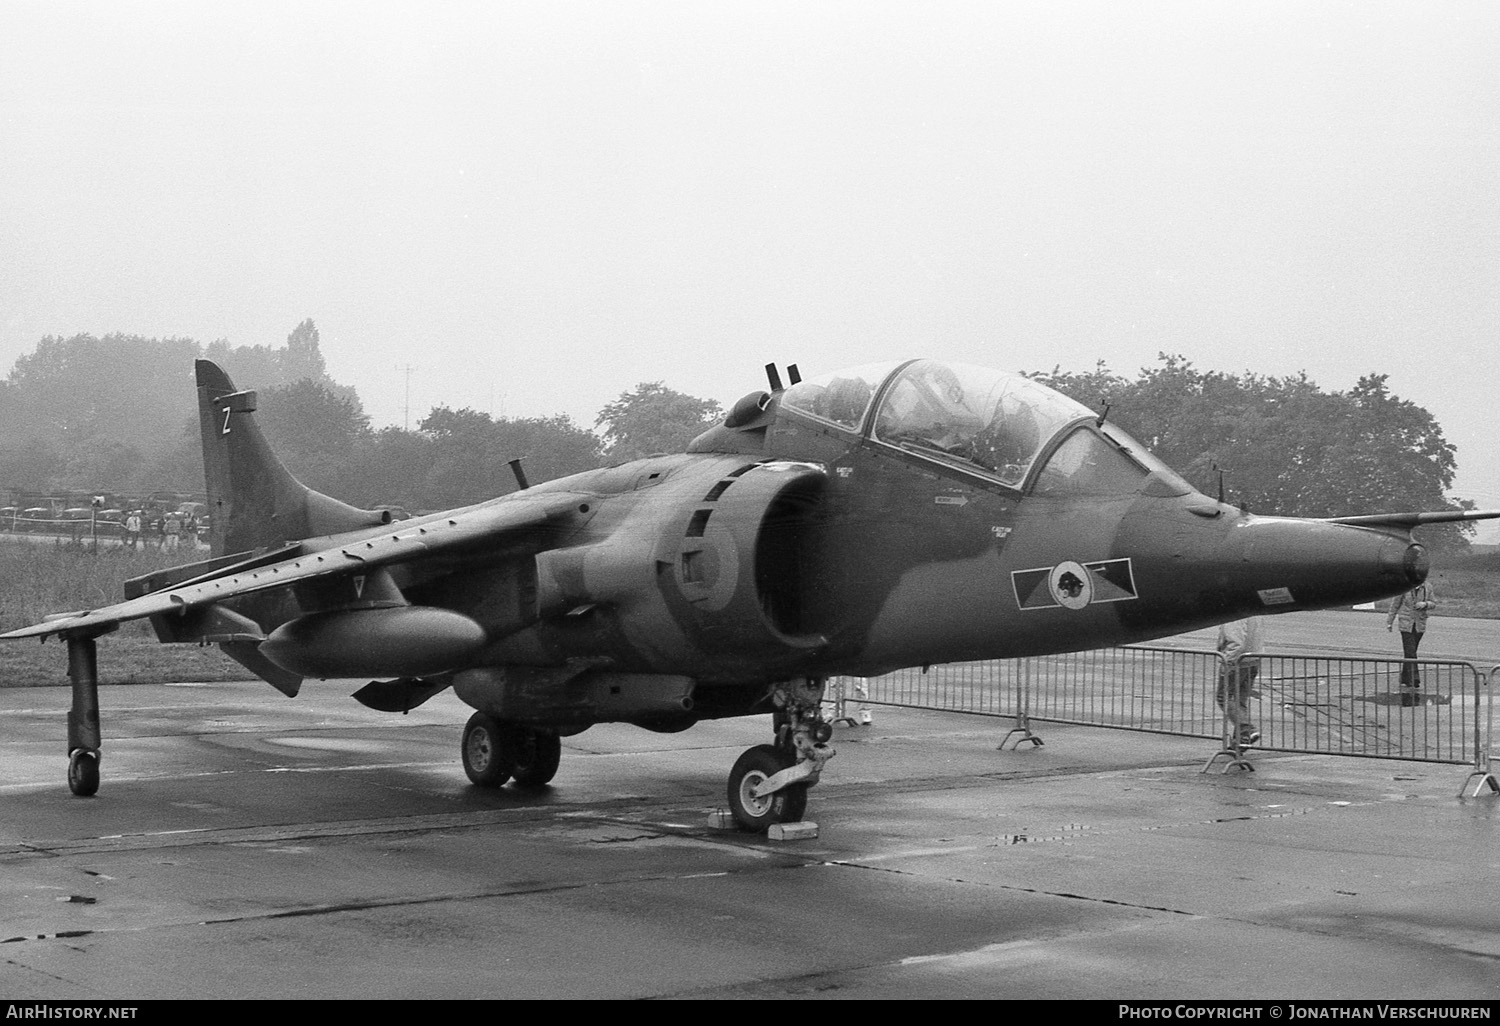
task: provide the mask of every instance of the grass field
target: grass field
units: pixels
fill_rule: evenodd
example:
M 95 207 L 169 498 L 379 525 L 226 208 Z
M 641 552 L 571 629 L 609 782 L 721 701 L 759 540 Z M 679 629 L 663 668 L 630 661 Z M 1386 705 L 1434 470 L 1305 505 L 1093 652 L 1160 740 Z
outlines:
M 0 631 L 35 623 L 51 612 L 92 608 L 121 599 L 124 580 L 171 566 L 207 557 L 206 550 L 131 550 L 111 545 L 95 551 L 86 544 L 17 541 L 0 535 Z M 104 683 L 240 680 L 249 674 L 213 647 L 157 644 L 147 623 L 130 622 L 103 641 L 108 656 L 100 661 L 100 678 Z M 1431 578 L 1439 603 L 1438 615 L 1500 619 L 1500 551 L 1480 550 L 1462 557 L 1435 560 Z M 0 686 L 66 685 L 66 649 L 61 643 L 0 642 Z
M 0 630 L 7 630 L 37 622 L 49 613 L 93 608 L 122 599 L 122 584 L 127 579 L 207 557 L 207 549 L 186 548 L 170 551 L 157 548 L 129 549 L 117 544 L 103 544 L 96 550 L 86 543 L 0 535 Z
M 1460 557 L 1434 559 L 1429 579 L 1434 589 L 1440 615 L 1500 619 L 1500 551 L 1494 551 L 1494 547 L 1476 547 L 1475 551 Z
M 244 680 L 252 675 L 212 646 L 158 644 L 148 625 L 130 624 L 100 640 L 99 677 L 103 684 Z M 54 640 L 43 644 L 33 641 L 0 642 L 0 687 L 49 686 L 68 686 L 66 645 Z
M 206 558 L 207 550 L 127 549 L 118 545 L 101 546 L 97 552 L 85 544 L 0 538 L 0 630 L 9 630 L 37 622 L 49 613 L 92 608 L 122 599 L 123 581 L 170 566 Z M 146 620 L 127 623 L 100 643 L 108 657 L 100 659 L 100 678 L 103 683 L 243 680 L 248 672 L 214 648 L 194 645 L 160 645 Z M 0 642 L 0 686 L 67 685 L 66 646 L 54 640 L 43 644 L 36 641 Z

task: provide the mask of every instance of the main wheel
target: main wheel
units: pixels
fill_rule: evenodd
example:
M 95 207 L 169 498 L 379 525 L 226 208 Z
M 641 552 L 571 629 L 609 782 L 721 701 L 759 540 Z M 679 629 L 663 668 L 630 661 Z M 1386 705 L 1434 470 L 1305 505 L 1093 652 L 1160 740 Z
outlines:
M 84 797 L 96 795 L 100 785 L 99 753 L 86 749 L 77 749 L 69 755 L 68 781 L 71 792 L 75 795 Z
M 467 775 L 474 784 L 482 787 L 497 788 L 505 784 L 510 777 L 512 770 L 502 742 L 500 727 L 493 718 L 483 713 L 475 712 L 466 724 L 461 745 L 462 762 Z
M 752 793 L 756 787 L 779 771 L 792 765 L 792 759 L 771 745 L 762 745 L 747 750 L 737 760 L 729 776 L 727 794 L 731 812 L 738 826 L 746 832 L 764 832 L 773 824 L 800 821 L 806 812 L 807 784 L 793 784 L 770 795 L 758 797 Z
M 509 760 L 514 781 L 519 788 L 538 788 L 544 786 L 554 777 L 559 767 L 561 751 L 560 736 L 552 731 L 506 723 L 501 729 L 501 745 Z

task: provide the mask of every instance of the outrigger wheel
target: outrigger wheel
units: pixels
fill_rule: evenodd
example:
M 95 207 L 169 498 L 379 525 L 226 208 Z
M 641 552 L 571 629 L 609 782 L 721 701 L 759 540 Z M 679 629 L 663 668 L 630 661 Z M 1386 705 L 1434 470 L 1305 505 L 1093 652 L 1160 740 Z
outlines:
M 461 745 L 461 755 L 466 774 L 473 783 L 481 787 L 498 788 L 513 778 L 518 787 L 533 788 L 544 786 L 554 777 L 559 767 L 561 752 L 560 736 L 554 731 L 496 719 L 481 711 L 472 715 L 465 728 Z
M 71 791 L 75 796 L 86 797 L 96 795 L 100 785 L 100 752 L 86 749 L 77 749 L 69 754 L 68 783 Z

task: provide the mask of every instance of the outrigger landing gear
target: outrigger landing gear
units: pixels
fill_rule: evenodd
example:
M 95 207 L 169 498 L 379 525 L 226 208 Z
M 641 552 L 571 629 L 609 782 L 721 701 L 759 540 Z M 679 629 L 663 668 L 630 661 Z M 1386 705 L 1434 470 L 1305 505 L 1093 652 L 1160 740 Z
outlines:
M 559 768 L 561 751 L 560 736 L 554 731 L 496 719 L 483 712 L 475 712 L 464 729 L 461 752 L 465 772 L 473 783 L 482 787 L 499 788 L 512 778 L 519 788 L 537 788 L 549 783 Z
M 66 638 L 68 653 L 68 673 L 72 688 L 72 704 L 68 714 L 69 786 L 74 795 L 85 797 L 96 795 L 100 784 L 100 763 L 101 735 L 97 687 L 98 683 L 96 635 L 77 636 L 69 634 Z
M 827 743 L 832 734 L 832 725 L 821 718 L 821 705 L 825 681 L 820 677 L 777 684 L 772 690 L 776 744 L 751 747 L 739 757 L 729 775 L 727 793 L 730 810 L 740 830 L 761 834 L 774 824 L 800 821 L 805 813 L 808 788 L 818 781 L 824 763 L 836 753 Z

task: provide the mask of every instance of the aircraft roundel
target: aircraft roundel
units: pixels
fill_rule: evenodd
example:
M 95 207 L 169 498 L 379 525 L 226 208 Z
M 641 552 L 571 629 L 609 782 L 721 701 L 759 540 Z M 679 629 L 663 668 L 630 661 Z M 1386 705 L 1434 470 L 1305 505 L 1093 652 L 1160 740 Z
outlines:
M 1079 563 L 1074 561 L 1065 561 L 1053 567 L 1048 576 L 1048 587 L 1053 597 L 1061 606 L 1071 609 L 1081 609 L 1089 605 L 1093 597 L 1093 585 L 1091 573 Z

